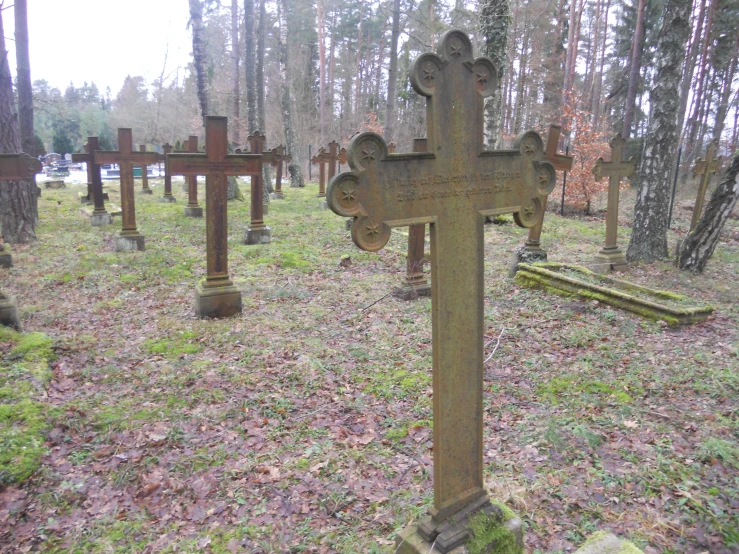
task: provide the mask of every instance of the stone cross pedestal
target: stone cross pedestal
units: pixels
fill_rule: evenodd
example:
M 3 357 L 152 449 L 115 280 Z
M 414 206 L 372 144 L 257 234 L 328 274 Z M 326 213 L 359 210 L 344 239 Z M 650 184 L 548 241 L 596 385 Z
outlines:
M 511 266 L 511 276 L 515 275 L 519 263 L 523 262 L 528 263 L 547 260 L 547 252 L 541 248 L 540 241 L 547 201 L 547 197 L 542 197 L 543 209 L 540 221 L 534 226 L 529 229 L 529 234 L 524 246 L 516 251 L 513 262 Z M 545 152 L 545 159 L 551 163 L 557 171 L 570 171 L 573 161 L 573 157 L 557 153 L 558 145 L 561 133 L 561 126 L 557 125 L 550 125 L 547 137 Z
M 292 157 L 286 154 L 284 145 L 280 145 L 273 149 L 275 156 L 272 165 L 276 167 L 275 186 L 275 192 L 270 196 L 274 199 L 284 199 L 284 194 L 282 190 L 283 162 L 287 162 L 288 163 L 292 161 Z
M 102 188 L 102 181 L 99 163 L 95 162 L 99 146 L 98 137 L 88 137 L 87 149 L 87 153 L 83 154 L 82 153 L 72 154 L 72 160 L 75 162 L 85 162 L 87 166 L 92 189 L 92 200 L 94 204 L 94 208 L 90 220 L 92 226 L 102 226 L 112 224 L 112 216 L 106 211 L 104 203 L 105 198 Z
M 172 195 L 171 175 L 165 162 L 164 191 L 163 196 L 159 198 L 159 202 L 172 203 L 176 203 L 176 198 Z M 172 153 L 173 148 L 168 142 L 162 146 L 163 154 L 159 156 L 159 161 L 166 161 L 166 155 Z
M 16 154 L 0 154 L 0 181 L 30 181 L 35 183 L 35 175 L 42 172 L 42 165 L 39 160 L 24 153 Z M 0 324 L 20 330 L 20 318 L 18 313 L 17 304 L 15 297 L 0 292 Z M 2 267 L 12 267 L 12 257 L 10 261 Z
M 609 177 L 608 198 L 606 220 L 606 236 L 604 246 L 595 257 L 593 264 L 593 270 L 602 273 L 613 271 L 624 271 L 628 269 L 624 253 L 618 248 L 617 241 L 620 182 L 623 177 L 631 177 L 636 170 L 636 163 L 632 157 L 627 161 L 623 161 L 623 148 L 626 142 L 619 133 L 610 141 L 611 153 L 611 162 L 605 162 L 602 158 L 598 159 L 592 171 L 598 182 L 604 177 Z
M 184 215 L 187 217 L 195 217 L 199 218 L 203 216 L 203 208 L 198 204 L 197 174 L 187 174 L 185 178 L 188 191 L 188 203 L 184 208 Z M 184 148 L 190 153 L 198 153 L 198 136 L 191 135 L 185 143 Z
M 120 186 L 122 210 L 122 229 L 116 240 L 116 251 L 136 250 L 141 251 L 145 250 L 145 237 L 139 233 L 136 226 L 133 169 L 134 165 L 144 166 L 157 161 L 157 154 L 153 152 L 133 152 L 132 130 L 128 128 L 118 128 L 118 135 L 119 151 L 96 151 L 94 155 L 95 164 L 117 163 L 120 168 Z
M 543 208 L 541 198 L 553 190 L 556 177 L 554 166 L 544 160 L 544 145 L 539 135 L 532 131 L 517 136 L 512 150 L 486 152 L 483 148 L 483 99 L 496 89 L 497 75 L 493 63 L 488 58 L 473 58 L 470 38 L 459 30 L 446 31 L 438 44 L 438 54 L 424 53 L 414 60 L 409 70 L 411 83 L 416 92 L 426 97 L 428 152 L 389 155 L 385 141 L 376 133 L 361 133 L 352 139 L 347 150 L 351 171 L 337 175 L 328 185 L 327 199 L 330 207 L 337 215 L 354 218 L 350 234 L 355 244 L 365 251 L 379 251 L 388 242 L 392 227 L 429 223 L 431 244 L 433 368 L 433 412 L 434 504 L 429 517 L 403 531 L 398 538 L 396 554 L 426 554 L 434 548 L 444 554 L 463 544 L 470 535 L 469 519 L 482 511 L 494 519 L 503 519 L 501 510 L 490 503 L 483 481 L 483 400 L 484 286 L 484 216 L 512 213 L 517 224 L 530 227 L 538 222 Z M 480 551 L 497 552 L 494 539 Z M 521 537 L 520 521 L 516 532 Z
M 706 192 L 711 180 L 711 175 L 719 172 L 722 161 L 722 157 L 715 158 L 716 151 L 716 147 L 715 143 L 711 143 L 707 148 L 706 155 L 706 159 L 698 158 L 693 169 L 693 177 L 702 176 L 698 190 L 691 220 L 690 231 L 694 230 L 698 223 L 703 207 Z
M 271 229 L 264 222 L 263 189 L 262 173 L 260 168 L 259 173 L 251 173 L 251 191 L 250 224 L 245 231 L 243 243 L 248 245 L 261 244 L 265 244 L 271 242 Z M 263 147 L 266 140 L 264 135 L 257 131 L 248 136 L 251 154 L 255 156 L 259 160 L 263 160 Z M 264 159 L 270 164 L 274 158 L 273 153 L 268 153 L 269 159 Z
M 148 165 L 141 165 L 142 177 L 142 188 L 139 193 L 146 194 L 153 194 L 153 192 L 149 186 L 148 181 Z M 139 145 L 139 152 L 146 152 L 146 145 L 143 144 Z M 158 161 L 158 155 L 157 158 Z
M 428 282 L 423 271 L 423 265 L 425 254 L 425 224 L 409 225 L 408 234 L 407 257 L 407 264 L 405 284 L 393 293 L 397 297 L 406 300 L 411 300 L 431 294 L 431 286 Z M 413 140 L 413 153 L 428 152 L 427 138 L 418 138 Z M 387 152 L 394 153 L 394 143 L 389 143 Z

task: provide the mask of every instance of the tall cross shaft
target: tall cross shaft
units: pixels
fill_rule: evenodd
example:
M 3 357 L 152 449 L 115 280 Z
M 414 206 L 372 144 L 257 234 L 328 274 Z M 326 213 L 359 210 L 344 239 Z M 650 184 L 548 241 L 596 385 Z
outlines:
M 100 166 L 99 162 L 96 161 L 96 157 L 99 151 L 99 144 L 98 137 L 88 137 L 88 141 L 86 147 L 86 153 L 78 153 L 72 154 L 72 160 L 79 163 L 84 162 L 86 163 L 92 190 L 92 198 L 87 199 L 93 201 L 94 205 L 93 213 L 91 217 L 91 223 L 94 225 L 103 225 L 111 223 L 112 219 L 105 209 Z
M 4 181 L 11 180 L 18 180 L 31 181 L 35 180 L 35 175 L 42 172 L 42 163 L 37 159 L 24 153 L 18 153 L 16 154 L 0 154 L 0 180 Z
M 173 146 L 166 142 L 162 147 L 163 154 L 159 155 L 158 158 L 159 162 L 165 161 L 164 190 L 163 195 L 160 200 L 166 202 L 175 202 L 176 200 L 172 192 L 171 175 L 166 164 L 166 155 L 173 152 Z
M 595 256 L 594 269 L 601 272 L 607 272 L 611 270 L 621 271 L 628 268 L 625 257 L 618 247 L 617 242 L 618 218 L 620 183 L 623 177 L 630 177 L 636 172 L 636 163 L 633 158 L 623 161 L 623 149 L 626 142 L 619 133 L 610 141 L 611 153 L 611 161 L 607 162 L 599 157 L 592 171 L 598 182 L 604 177 L 609 177 L 609 182 L 606 221 L 606 234 L 604 248 Z
M 186 175 L 186 180 L 188 196 L 188 203 L 185 209 L 185 215 L 189 215 L 195 217 L 202 217 L 202 209 L 199 205 L 198 200 L 198 189 L 197 174 Z M 198 137 L 195 135 L 190 135 L 183 148 L 190 153 L 198 153 Z
M 424 53 L 411 64 L 410 79 L 415 91 L 426 97 L 428 153 L 388 154 L 386 142 L 374 132 L 355 135 L 348 147 L 349 172 L 338 175 L 329 184 L 327 199 L 332 210 L 340 216 L 354 216 L 351 233 L 356 246 L 368 251 L 379 251 L 389 240 L 391 227 L 430 223 L 432 288 L 434 456 L 434 506 L 430 519 L 421 523 L 417 534 L 445 553 L 463 542 L 470 532 L 460 523 L 469 512 L 489 505 L 483 482 L 482 441 L 483 414 L 484 266 L 484 216 L 511 213 L 519 225 L 531 227 L 538 221 L 542 208 L 541 197 L 552 191 L 556 175 L 552 164 L 544 161 L 543 142 L 536 132 L 528 132 L 518 136 L 511 151 L 483 151 L 483 98 L 493 93 L 497 79 L 496 70 L 488 58 L 473 59 L 470 40 L 462 31 L 445 32 L 439 45 L 439 54 Z
M 702 210 L 706 192 L 710 182 L 712 174 L 718 173 L 722 161 L 721 157 L 715 158 L 716 151 L 716 147 L 715 143 L 710 143 L 707 149 L 705 161 L 699 157 L 693 169 L 693 177 L 702 176 L 698 190 L 691 220 L 690 231 L 694 230 L 698 223 Z
M 322 198 L 326 196 L 325 190 L 326 182 L 326 167 L 328 163 L 328 155 L 325 148 L 321 147 L 317 155 L 313 156 L 311 160 L 312 164 L 319 165 L 319 191 L 317 196 Z
M 120 181 L 122 212 L 122 228 L 120 236 L 134 238 L 138 241 L 141 236 L 138 232 L 136 226 L 133 168 L 136 165 L 142 165 L 157 162 L 157 154 L 153 152 L 134 152 L 133 147 L 132 129 L 128 128 L 118 128 L 118 135 L 119 151 L 95 151 L 94 160 L 97 165 L 114 163 L 120 166 Z
M 140 192 L 146 194 L 152 194 L 152 191 L 148 183 L 148 162 L 141 166 L 142 176 L 142 188 Z M 139 152 L 146 152 L 146 145 L 143 144 L 139 145 Z M 151 163 L 157 163 L 159 159 L 158 154 L 156 157 L 156 161 Z
M 285 148 L 282 144 L 273 149 L 274 155 L 274 159 L 272 165 L 276 167 L 275 186 L 275 198 L 281 199 L 285 196 L 282 191 L 283 162 L 288 162 L 292 161 L 292 157 L 285 153 Z

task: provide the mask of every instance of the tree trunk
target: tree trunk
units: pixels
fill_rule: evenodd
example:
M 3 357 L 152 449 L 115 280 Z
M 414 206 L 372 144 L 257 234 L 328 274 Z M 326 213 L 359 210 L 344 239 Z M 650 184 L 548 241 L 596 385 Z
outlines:
M 190 16 L 190 24 L 192 28 L 193 60 L 196 72 L 197 91 L 200 107 L 201 115 L 204 125 L 204 119 L 208 114 L 208 97 L 206 63 L 206 52 L 204 34 L 204 28 L 202 16 L 202 6 L 200 0 L 189 0 Z
M 254 34 L 255 25 L 254 0 L 244 0 L 245 22 L 245 32 L 244 36 L 245 54 L 245 71 L 246 85 L 247 107 L 247 117 L 248 133 L 251 134 L 257 131 L 262 131 L 259 127 L 257 101 L 256 78 L 256 58 L 254 48 Z
M 628 260 L 643 260 L 650 263 L 668 256 L 667 245 L 667 223 L 670 199 L 671 179 L 679 133 L 677 123 L 680 101 L 675 92 L 679 87 L 687 42 L 690 35 L 690 12 L 691 0 L 667 0 L 664 7 L 663 24 L 658 36 L 656 57 L 657 63 L 653 87 L 650 93 L 650 119 L 639 170 L 639 183 L 630 243 L 626 254 Z
M 398 59 L 398 40 L 400 32 L 400 0 L 393 0 L 393 14 L 391 36 L 390 61 L 388 72 L 388 81 L 387 98 L 385 114 L 384 138 L 387 143 L 392 142 L 393 138 L 394 130 L 397 95 Z
M 34 122 L 32 87 L 30 66 L 27 12 L 27 0 L 15 0 L 14 4 L 15 22 L 15 34 L 17 69 L 17 80 L 18 110 L 22 151 L 34 157 L 38 154 L 35 145 Z
M 728 113 L 732 85 L 737 66 L 737 60 L 739 56 L 739 34 L 737 34 L 733 52 L 729 66 L 722 83 L 722 88 L 718 106 L 715 117 L 713 135 L 713 140 L 718 143 L 723 132 L 725 124 L 725 120 Z
M 332 12 L 331 27 L 331 41 L 329 50 L 328 65 L 328 84 L 326 88 L 327 92 L 326 103 L 326 108 L 328 117 L 327 126 L 328 130 L 332 137 L 334 136 L 334 118 L 335 66 L 336 58 L 335 54 L 336 48 L 336 12 Z
M 735 207 L 739 193 L 739 153 L 736 153 L 730 166 L 722 177 L 694 231 L 682 242 L 678 257 L 678 268 L 702 273 L 717 244 L 726 221 Z
M 258 128 L 266 136 L 267 130 L 265 111 L 264 61 L 266 32 L 266 0 L 258 0 L 259 4 L 259 18 L 257 26 L 256 71 L 257 111 Z M 270 165 L 263 165 L 263 196 L 265 203 L 269 203 L 270 194 L 274 192 Z
M 694 108 L 691 117 L 688 121 L 687 125 L 689 129 L 687 134 L 688 138 L 685 146 L 690 149 L 688 160 L 692 159 L 699 150 L 692 149 L 696 139 L 696 137 L 701 118 L 699 114 L 703 104 L 703 92 L 707 79 L 709 46 L 714 14 L 716 0 L 710 0 L 711 2 L 709 6 L 706 25 L 703 35 L 703 45 L 700 62 L 700 68 L 698 82 L 698 87 L 694 95 L 693 102 Z
M 317 0 L 316 4 L 319 48 L 319 101 L 320 123 L 320 139 L 321 145 L 326 145 L 326 100 L 325 96 L 326 78 L 325 32 L 325 0 Z
M 632 48 L 630 65 L 628 90 L 627 94 L 622 132 L 623 138 L 629 139 L 631 131 L 631 125 L 636 98 L 638 82 L 640 74 L 641 64 L 641 58 L 643 47 L 645 6 L 645 0 L 639 0 L 636 27 Z
M 280 63 L 281 85 L 282 91 L 281 104 L 287 153 L 292 157 L 292 161 L 287 165 L 291 181 L 291 187 L 305 187 L 302 171 L 300 151 L 295 147 L 295 137 L 292 119 L 292 112 L 289 69 L 288 62 L 287 26 L 285 21 L 287 13 L 288 0 L 280 0 L 279 21 L 279 36 L 278 40 Z
M 35 181 L 0 181 L 0 219 L 3 240 L 8 243 L 27 243 L 36 240 L 35 227 L 38 218 L 38 211 L 37 207 L 38 189 Z M 13 91 L 12 80 L 5 43 L 2 13 L 0 9 L 0 153 L 17 153 L 21 151 L 21 142 L 18 118 Z
M 233 119 L 231 127 L 233 140 L 235 144 L 240 145 L 240 101 L 239 40 L 238 0 L 232 0 L 231 11 L 231 44 L 233 91 L 232 115 Z
M 492 150 L 501 149 L 503 93 L 503 83 L 506 67 L 508 63 L 507 54 L 508 33 L 510 21 L 510 6 L 508 0 L 484 0 L 480 5 L 480 31 L 483 37 L 483 55 L 491 59 L 497 70 L 497 86 L 493 93 L 487 100 L 485 106 L 486 128 L 486 139 L 487 148 Z
M 680 108 L 678 118 L 678 129 L 682 137 L 684 134 L 684 125 L 690 88 L 693 83 L 693 77 L 695 69 L 699 44 L 705 16 L 706 0 L 700 0 L 700 7 L 693 34 L 688 50 L 684 67 L 680 90 Z
M 593 111 L 593 130 L 597 131 L 602 108 L 602 85 L 604 70 L 606 45 L 606 41 L 608 34 L 608 21 L 610 6 L 610 0 L 607 0 L 605 11 L 605 16 L 600 53 L 600 59 L 599 68 L 594 88 Z

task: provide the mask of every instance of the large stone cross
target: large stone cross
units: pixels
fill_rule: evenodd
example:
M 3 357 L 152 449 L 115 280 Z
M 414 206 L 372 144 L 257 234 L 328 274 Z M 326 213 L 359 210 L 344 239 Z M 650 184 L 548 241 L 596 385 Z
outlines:
M 15 180 L 34 181 L 36 174 L 42 173 L 42 165 L 39 160 L 25 153 L 19 153 L 15 154 L 0 154 L 0 181 Z
M 128 128 L 118 128 L 118 151 L 96 151 L 94 155 L 94 161 L 96 165 L 117 163 L 120 168 L 120 186 L 122 210 L 122 230 L 116 240 L 116 251 L 131 250 L 145 250 L 144 236 L 139 233 L 136 226 L 134 189 L 133 166 L 145 166 L 157 162 L 157 154 L 153 152 L 134 152 L 133 147 L 132 130 Z
M 206 116 L 206 142 L 205 153 L 177 153 L 167 155 L 168 170 L 173 175 L 206 175 L 206 222 L 207 268 L 205 280 L 196 286 L 196 309 L 199 317 L 226 317 L 242 311 L 241 291 L 231 282 L 228 269 L 227 176 L 261 175 L 263 160 L 271 162 L 272 154 L 228 154 L 227 117 Z
M 366 251 L 379 251 L 389 240 L 391 227 L 430 223 L 432 291 L 434 507 L 429 518 L 407 531 L 397 552 L 419 552 L 408 547 L 415 539 L 434 544 L 443 553 L 462 543 L 470 533 L 465 518 L 478 510 L 494 511 L 483 484 L 483 431 L 484 251 L 484 217 L 512 212 L 517 224 L 530 227 L 538 221 L 543 206 L 540 198 L 553 190 L 556 170 L 544 158 L 543 142 L 537 133 L 530 131 L 516 137 L 513 150 L 491 151 L 483 150 L 483 99 L 494 92 L 498 74 L 489 58 L 473 58 L 471 42 L 465 33 L 455 30 L 446 32 L 439 43 L 438 54 L 426 53 L 415 59 L 409 70 L 412 87 L 426 98 L 428 152 L 389 154 L 383 137 L 372 132 L 355 135 L 348 147 L 348 162 L 352 171 L 339 174 L 329 183 L 327 199 L 335 214 L 354 217 L 350 235 L 357 246 Z
M 112 218 L 105 208 L 104 201 L 105 200 L 102 188 L 102 181 L 99 162 L 95 161 L 99 146 L 98 137 L 88 137 L 88 141 L 86 145 L 86 153 L 76 153 L 72 154 L 72 160 L 78 163 L 83 162 L 87 164 L 88 179 L 90 179 L 92 191 L 92 200 L 94 204 L 94 208 L 90 220 L 92 226 L 104 226 L 112 223 Z
M 698 223 L 702 210 L 706 192 L 711 180 L 711 175 L 719 172 L 722 161 L 722 157 L 715 158 L 716 148 L 715 143 L 711 143 L 707 148 L 706 155 L 706 159 L 698 158 L 693 169 L 693 177 L 702 176 L 698 191 L 691 221 L 690 231 L 694 230 Z
M 623 148 L 626 142 L 619 132 L 610 142 L 611 152 L 611 161 L 607 162 L 599 157 L 592 171 L 598 182 L 604 177 L 609 177 L 609 182 L 606 221 L 606 234 L 604 246 L 595 257 L 593 268 L 597 271 L 605 273 L 613 270 L 624 271 L 628 268 L 624 253 L 618 248 L 617 240 L 620 183 L 623 177 L 630 177 L 636 172 L 636 163 L 633 158 L 623 161 Z

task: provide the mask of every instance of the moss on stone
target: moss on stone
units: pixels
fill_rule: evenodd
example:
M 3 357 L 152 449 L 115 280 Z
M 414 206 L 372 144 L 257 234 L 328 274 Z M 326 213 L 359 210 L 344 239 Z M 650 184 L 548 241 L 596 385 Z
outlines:
M 483 512 L 477 514 L 470 519 L 469 528 L 472 532 L 465 545 L 470 554 L 483 554 L 491 552 L 490 546 L 494 544 L 494 554 L 522 554 L 517 539 L 516 534 L 505 525 L 511 520 L 517 517 L 511 509 L 499 502 L 491 501 L 496 507 L 500 508 L 501 512 L 496 511 L 490 515 Z

